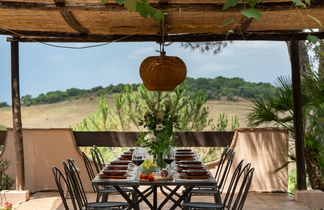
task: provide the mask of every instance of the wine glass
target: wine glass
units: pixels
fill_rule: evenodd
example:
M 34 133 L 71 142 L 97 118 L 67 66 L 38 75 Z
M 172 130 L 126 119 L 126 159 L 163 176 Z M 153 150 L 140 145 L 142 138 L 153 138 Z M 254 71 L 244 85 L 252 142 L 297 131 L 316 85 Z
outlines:
M 142 149 L 142 148 L 139 148 L 135 149 L 133 153 L 132 158 L 133 163 L 137 166 L 137 176 L 139 173 L 139 166 L 144 162 L 145 158 L 145 150 Z
M 163 153 L 163 158 L 164 162 L 166 162 L 168 164 L 167 169 L 170 173 L 171 171 L 171 165 L 175 158 L 175 152 L 173 148 L 170 148 L 169 150 Z

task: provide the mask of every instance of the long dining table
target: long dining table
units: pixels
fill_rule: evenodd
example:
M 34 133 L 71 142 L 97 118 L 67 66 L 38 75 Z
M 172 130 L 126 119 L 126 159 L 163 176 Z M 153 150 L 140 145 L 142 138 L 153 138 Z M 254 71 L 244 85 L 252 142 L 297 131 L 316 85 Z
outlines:
M 173 174 L 172 179 L 168 180 L 150 181 L 143 181 L 139 179 L 138 174 L 133 177 L 128 177 L 124 179 L 119 179 L 109 178 L 102 176 L 101 177 L 102 173 L 97 174 L 93 180 L 92 179 L 92 184 L 96 185 L 107 186 L 113 186 L 128 203 L 130 208 L 139 209 L 139 202 L 145 202 L 151 210 L 159 210 L 163 208 L 167 202 L 174 202 L 170 209 L 172 210 L 181 207 L 181 202 L 188 196 L 192 189 L 196 186 L 205 186 L 216 187 L 216 181 L 210 174 L 209 178 L 199 179 L 194 179 L 192 178 L 188 179 L 180 175 L 177 172 Z M 131 187 L 135 192 L 137 196 L 137 199 L 132 199 L 121 189 L 124 187 Z M 164 196 L 163 202 L 158 202 L 158 188 Z M 153 198 L 152 202 L 147 198 L 153 194 Z M 145 190 L 141 191 L 143 185 L 147 187 Z M 182 193 L 178 192 L 180 188 L 181 192 Z M 185 190 L 181 190 L 182 188 Z

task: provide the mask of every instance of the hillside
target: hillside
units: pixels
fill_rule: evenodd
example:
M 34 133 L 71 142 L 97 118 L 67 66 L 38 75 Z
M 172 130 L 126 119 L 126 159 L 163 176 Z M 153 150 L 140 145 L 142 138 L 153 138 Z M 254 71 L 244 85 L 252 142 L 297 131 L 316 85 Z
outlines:
M 244 98 L 244 99 L 260 97 L 267 95 L 272 95 L 275 91 L 275 87 L 268 83 L 257 83 L 247 82 L 240 78 L 230 78 L 218 77 L 216 78 L 199 78 L 195 79 L 191 78 L 187 78 L 186 81 L 187 88 L 190 93 L 193 93 L 199 90 L 207 94 L 209 99 L 217 99 L 224 98 L 229 101 L 236 101 L 240 98 Z M 110 85 L 106 87 L 102 87 L 100 86 L 89 89 L 83 89 L 71 88 L 64 91 L 51 91 L 40 95 L 36 97 L 32 97 L 31 95 L 26 95 L 21 97 L 21 101 L 22 105 L 27 106 L 42 104 L 50 104 L 75 99 L 80 99 L 90 97 L 96 97 L 100 95 L 106 95 L 111 94 L 122 93 L 124 89 L 124 84 L 119 84 L 117 85 Z M 0 108 L 8 106 L 7 102 L 0 102 Z M 137 90 L 137 89 L 140 84 L 131 84 L 133 90 Z
M 39 105 L 27 106 L 29 107 L 23 106 L 22 109 L 22 120 L 24 128 L 69 128 L 74 126 L 78 123 L 91 112 L 95 111 L 97 107 L 96 97 L 88 97 L 86 98 L 70 100 L 58 103 Z M 225 113 L 229 115 L 229 117 L 236 114 L 239 118 L 240 123 L 240 127 L 245 127 L 245 116 L 252 103 L 243 99 L 236 102 L 223 100 L 210 100 L 207 102 L 207 106 L 210 106 L 210 116 L 216 121 L 220 113 Z M 4 108 L 0 108 L 0 124 L 8 127 L 12 127 L 12 118 L 11 107 L 6 107 Z M 109 96 L 110 104 L 112 104 L 112 98 L 113 97 Z

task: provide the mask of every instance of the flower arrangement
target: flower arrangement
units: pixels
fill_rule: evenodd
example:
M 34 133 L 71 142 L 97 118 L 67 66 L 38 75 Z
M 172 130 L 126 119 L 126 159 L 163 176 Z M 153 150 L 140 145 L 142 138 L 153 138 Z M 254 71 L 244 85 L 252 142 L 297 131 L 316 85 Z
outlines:
M 176 146 L 176 139 L 173 133 L 173 129 L 178 127 L 178 120 L 179 118 L 172 106 L 171 100 L 167 98 L 160 100 L 160 92 L 157 103 L 147 103 L 152 105 L 145 108 L 143 118 L 139 121 L 138 125 L 148 129 L 148 132 L 142 133 L 137 143 L 144 147 L 148 148 L 148 153 L 154 156 L 156 164 L 162 168 L 166 165 L 162 159 L 163 154 L 167 151 Z

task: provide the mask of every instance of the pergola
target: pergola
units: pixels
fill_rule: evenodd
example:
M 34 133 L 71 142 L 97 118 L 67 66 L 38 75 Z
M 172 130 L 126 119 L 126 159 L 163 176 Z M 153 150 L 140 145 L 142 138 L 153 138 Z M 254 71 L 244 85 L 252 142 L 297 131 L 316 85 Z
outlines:
M 4 1 L 0 0 L 0 34 L 13 36 L 7 39 L 11 44 L 12 100 L 13 126 L 16 154 L 16 186 L 17 190 L 25 189 L 24 174 L 24 161 L 22 128 L 20 106 L 19 79 L 19 42 L 128 42 L 151 41 L 161 42 L 161 23 L 150 18 L 145 19 L 135 12 L 130 12 L 120 5 L 112 2 L 103 4 L 98 0 L 12 0 Z M 306 177 L 304 159 L 304 146 L 301 103 L 299 48 L 298 41 L 306 39 L 309 34 L 324 40 L 324 32 L 305 32 L 305 29 L 319 29 L 324 21 L 324 2 L 320 0 L 313 0 L 307 8 L 297 7 L 289 0 L 264 0 L 255 7 L 262 12 L 263 16 L 261 20 L 243 17 L 240 12 L 246 5 L 241 4 L 226 10 L 222 9 L 225 0 L 151 0 L 151 5 L 168 13 L 165 19 L 164 30 L 167 34 L 166 40 L 173 42 L 197 42 L 235 40 L 248 40 L 291 41 L 291 60 L 293 87 L 294 111 L 294 121 L 296 136 L 297 182 L 299 190 L 306 190 Z M 223 26 L 223 22 L 231 18 L 234 22 Z

